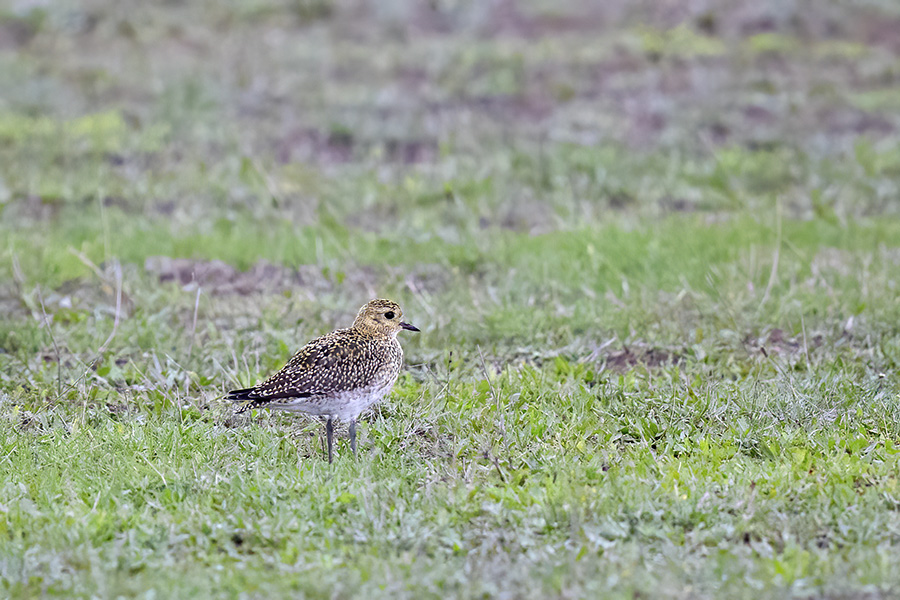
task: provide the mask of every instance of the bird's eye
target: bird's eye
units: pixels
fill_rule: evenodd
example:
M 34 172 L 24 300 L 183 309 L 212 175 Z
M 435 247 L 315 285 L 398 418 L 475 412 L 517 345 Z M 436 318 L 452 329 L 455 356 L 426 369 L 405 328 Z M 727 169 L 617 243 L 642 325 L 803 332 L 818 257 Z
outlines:
M 385 318 L 389 320 L 391 320 L 395 317 L 395 313 L 393 311 L 389 311 L 385 313 L 384 314 Z

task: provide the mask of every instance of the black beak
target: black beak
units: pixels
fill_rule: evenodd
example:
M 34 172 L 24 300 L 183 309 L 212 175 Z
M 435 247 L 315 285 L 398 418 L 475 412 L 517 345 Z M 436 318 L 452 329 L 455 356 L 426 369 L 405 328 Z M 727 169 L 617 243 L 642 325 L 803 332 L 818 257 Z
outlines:
M 404 322 L 400 322 L 400 325 L 403 329 L 415 332 L 420 332 L 420 330 L 416 327 L 408 323 Z

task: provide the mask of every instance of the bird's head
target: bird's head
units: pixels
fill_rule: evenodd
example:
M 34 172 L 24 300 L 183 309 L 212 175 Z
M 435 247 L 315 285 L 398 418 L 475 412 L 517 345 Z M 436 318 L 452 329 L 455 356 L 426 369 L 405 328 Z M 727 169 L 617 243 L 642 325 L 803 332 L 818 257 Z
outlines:
M 414 326 L 401 320 L 402 310 L 396 302 L 384 299 L 374 299 L 363 306 L 359 311 L 352 327 L 376 335 L 388 337 L 395 337 L 403 329 L 416 332 L 421 331 Z

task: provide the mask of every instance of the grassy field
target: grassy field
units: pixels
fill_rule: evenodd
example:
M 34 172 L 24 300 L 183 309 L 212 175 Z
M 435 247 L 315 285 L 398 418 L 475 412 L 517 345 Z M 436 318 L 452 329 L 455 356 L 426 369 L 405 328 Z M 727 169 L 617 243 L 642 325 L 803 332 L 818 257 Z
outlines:
M 630 2 L 274 0 L 124 3 L 91 1 L 0 4 L 0 597 L 621 598 L 894 598 L 900 596 L 900 32 L 900 6 L 891 1 Z M 360 424 L 360 457 L 354 461 L 342 430 L 333 466 L 323 460 L 322 424 L 307 417 L 263 413 L 233 415 L 221 394 L 266 377 L 310 338 L 351 322 L 357 308 L 372 297 L 393 297 L 422 333 L 401 336 L 408 364 L 392 395 Z

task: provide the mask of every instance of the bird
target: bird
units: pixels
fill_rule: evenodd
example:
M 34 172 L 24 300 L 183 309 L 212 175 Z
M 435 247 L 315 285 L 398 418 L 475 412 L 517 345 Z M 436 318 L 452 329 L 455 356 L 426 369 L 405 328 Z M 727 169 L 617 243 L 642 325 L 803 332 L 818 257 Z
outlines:
M 403 361 L 403 351 L 396 337 L 401 330 L 419 332 L 419 328 L 401 320 L 403 313 L 397 302 L 385 299 L 373 299 L 361 307 L 352 325 L 312 340 L 300 349 L 283 368 L 254 387 L 229 391 L 224 398 L 241 404 L 235 409 L 238 413 L 257 408 L 263 408 L 305 413 L 325 418 L 328 462 L 333 463 L 333 421 L 349 421 L 349 431 L 352 454 L 357 457 L 356 422 L 360 414 L 381 400 L 392 388 L 400 372 Z

